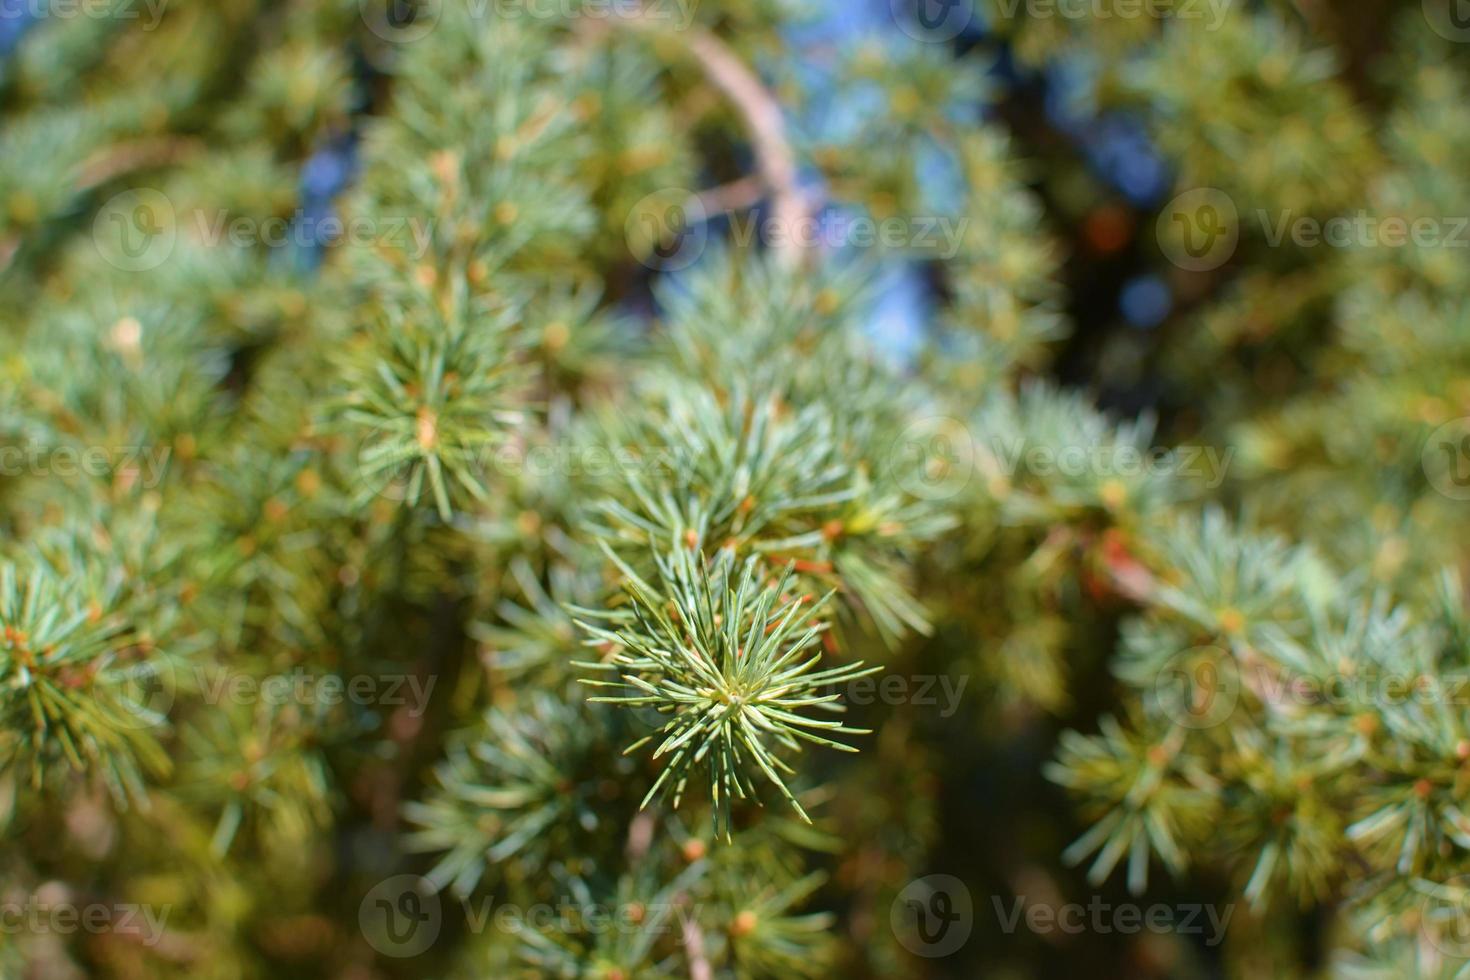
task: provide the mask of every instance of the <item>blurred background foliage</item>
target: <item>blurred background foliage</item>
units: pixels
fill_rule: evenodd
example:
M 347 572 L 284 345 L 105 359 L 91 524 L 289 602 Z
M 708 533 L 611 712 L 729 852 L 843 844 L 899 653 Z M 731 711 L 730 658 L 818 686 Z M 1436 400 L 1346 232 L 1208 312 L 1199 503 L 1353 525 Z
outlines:
M 0 929 L 0 974 L 21 977 L 994 977 L 1457 976 L 1470 956 L 1462 934 L 1470 716 L 1450 691 L 1468 667 L 1460 422 L 1470 411 L 1469 51 L 1452 2 L 1263 0 L 1165 5 L 967 0 L 662 0 L 628 23 L 590 6 L 316 0 L 109 0 L 85 7 L 0 0 L 0 429 L 7 447 L 43 447 L 42 460 L 0 473 L 0 900 L 6 908 L 138 904 L 170 911 L 163 932 Z M 1136 903 L 1232 910 L 1227 935 L 1006 930 L 1016 897 L 1038 906 Z M 892 217 L 956 230 L 953 242 L 782 249 L 740 237 L 786 202 L 841 229 Z M 909 882 L 932 873 L 960 878 L 973 904 L 972 934 L 955 953 L 930 958 L 900 922 Z M 436 941 L 413 957 L 367 922 L 377 886 L 423 874 L 445 911 Z M 826 720 L 824 679 L 851 688 L 859 667 L 960 692 L 951 712 L 918 696 L 848 702 L 837 750 L 789 734 Z M 711 729 L 698 655 L 666 660 L 683 643 L 804 718 Z M 633 928 L 476 928 L 457 907 L 564 901 L 633 912 Z M 1118 455 L 1180 446 L 1219 472 L 1019 469 L 1006 447 Z M 1346 676 L 1407 678 L 1439 693 L 1419 701 L 1282 699 L 1272 684 Z M 219 683 L 286 677 L 371 681 L 368 699 L 221 697 Z M 1296 221 L 1364 218 L 1376 231 L 1338 246 L 1294 238 Z M 1233 712 L 1200 724 L 1199 667 L 1224 677 Z M 1429 221 L 1439 240 L 1386 245 L 1386 218 Z M 741 78 L 781 107 L 782 133 L 760 128 Z M 821 651 L 816 677 L 782 672 L 784 650 Z M 647 740 L 678 736 L 710 753 L 658 758 Z M 53 465 L 61 449 L 105 460 L 78 476 Z M 777 748 L 768 766 L 736 747 L 763 731 Z M 691 917 L 681 932 L 644 928 L 659 907 Z M 586 679 L 623 684 L 608 705 Z

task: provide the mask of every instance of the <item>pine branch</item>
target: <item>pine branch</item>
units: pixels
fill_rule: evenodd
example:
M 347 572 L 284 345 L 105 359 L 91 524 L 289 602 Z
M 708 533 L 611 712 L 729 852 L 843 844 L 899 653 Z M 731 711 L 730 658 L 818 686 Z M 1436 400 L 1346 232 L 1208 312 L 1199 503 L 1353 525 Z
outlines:
M 802 741 L 846 751 L 857 751 L 827 736 L 868 732 L 810 716 L 806 711 L 840 712 L 839 696 L 825 690 L 877 671 L 855 664 L 815 671 L 821 656 L 814 649 L 827 625 L 821 621 L 829 598 L 790 594 L 791 568 L 771 583 L 758 559 L 748 559 L 737 574 L 733 554 L 720 551 L 708 564 L 688 548 L 658 558 L 659 585 L 650 585 L 609 552 L 622 574 L 632 611 L 602 616 L 614 624 L 611 629 L 580 620 L 592 643 L 609 647 L 607 658 L 580 666 L 619 674 L 617 681 L 583 680 L 594 688 L 626 692 L 595 697 L 592 702 L 649 708 L 670 718 L 657 731 L 628 747 L 631 753 L 661 738 L 651 757 L 668 759 L 642 805 L 670 793 L 677 808 L 695 771 L 703 771 L 709 779 L 716 831 L 730 840 L 730 807 L 735 800 L 756 798 L 756 783 L 761 778 L 773 784 L 803 819 L 810 820 L 783 778 L 795 772 L 778 753 L 799 751 Z

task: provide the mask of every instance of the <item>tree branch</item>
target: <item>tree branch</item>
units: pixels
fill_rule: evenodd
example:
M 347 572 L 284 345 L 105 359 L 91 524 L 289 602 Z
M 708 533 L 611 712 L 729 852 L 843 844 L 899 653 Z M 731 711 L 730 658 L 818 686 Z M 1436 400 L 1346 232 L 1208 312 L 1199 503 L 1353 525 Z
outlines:
M 798 254 L 794 230 L 807 213 L 808 204 L 798 185 L 798 168 L 795 153 L 788 138 L 783 110 L 774 96 L 760 79 L 725 42 L 704 28 L 693 26 L 678 31 L 670 30 L 641 14 L 616 18 L 618 22 L 638 30 L 677 39 L 700 65 L 710 81 L 730 99 L 745 125 L 755 156 L 760 177 L 771 197 L 772 220 L 783 232 L 773 244 L 785 261 L 795 262 Z

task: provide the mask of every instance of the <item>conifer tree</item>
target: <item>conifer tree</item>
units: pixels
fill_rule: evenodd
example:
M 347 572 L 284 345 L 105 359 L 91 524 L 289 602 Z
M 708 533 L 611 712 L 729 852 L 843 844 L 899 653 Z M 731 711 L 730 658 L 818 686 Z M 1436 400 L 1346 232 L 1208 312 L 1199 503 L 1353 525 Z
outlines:
M 1436 4 L 1159 4 L 883 3 L 840 12 L 779 0 L 519 3 L 170 0 L 60 5 L 0 10 L 0 832 L 0 976 L 258 978 L 1026 976 L 1460 976 L 1470 969 L 1460 910 L 1470 892 L 1470 722 L 1463 547 L 1470 398 L 1464 302 L 1470 186 L 1456 167 L 1470 134 L 1465 31 Z M 1079 935 L 1005 925 L 1013 897 L 1027 904 L 1188 902 L 1231 913 L 1208 942 L 1177 926 L 1142 940 L 1095 927 Z

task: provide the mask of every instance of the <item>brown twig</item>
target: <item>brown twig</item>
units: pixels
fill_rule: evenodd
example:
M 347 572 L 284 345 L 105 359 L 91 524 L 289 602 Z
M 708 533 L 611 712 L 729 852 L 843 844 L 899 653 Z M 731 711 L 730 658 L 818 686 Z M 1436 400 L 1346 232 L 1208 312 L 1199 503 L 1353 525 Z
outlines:
M 656 823 L 652 811 L 642 810 L 634 817 L 629 826 L 626 848 L 626 856 L 630 865 L 639 863 L 647 854 L 652 844 Z
M 201 150 L 203 146 L 199 141 L 185 138 L 164 137 L 151 139 L 143 139 L 111 146 L 93 156 L 82 164 L 78 177 L 78 190 L 90 190 L 121 175 L 135 170 L 175 164 Z
M 765 192 L 763 182 L 754 176 L 746 176 L 730 182 L 698 192 L 694 195 L 706 215 L 724 214 L 747 210 L 757 204 Z
M 771 198 L 772 221 L 782 232 L 772 244 L 788 262 L 794 262 L 798 254 L 795 230 L 807 213 L 808 203 L 798 186 L 798 169 L 795 153 L 788 138 L 783 110 L 773 95 L 760 79 L 724 41 L 702 27 L 692 26 L 679 31 L 669 30 L 644 15 L 615 18 L 617 22 L 639 30 L 677 39 L 700 65 L 710 81 L 729 98 L 745 123 L 755 156 L 761 180 Z
M 713 972 L 705 950 L 703 934 L 693 916 L 688 916 L 683 922 L 682 935 L 689 966 L 691 980 L 713 980 Z
M 76 193 L 88 192 L 121 175 L 140 169 L 174 164 L 199 151 L 203 145 L 196 140 L 168 137 L 161 137 L 118 144 L 108 147 L 82 162 L 79 168 L 75 188 Z M 0 239 L 0 273 L 8 269 L 23 241 L 21 234 L 11 233 Z

